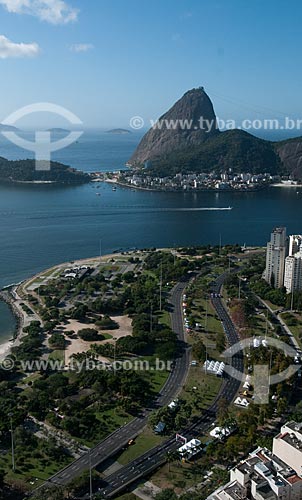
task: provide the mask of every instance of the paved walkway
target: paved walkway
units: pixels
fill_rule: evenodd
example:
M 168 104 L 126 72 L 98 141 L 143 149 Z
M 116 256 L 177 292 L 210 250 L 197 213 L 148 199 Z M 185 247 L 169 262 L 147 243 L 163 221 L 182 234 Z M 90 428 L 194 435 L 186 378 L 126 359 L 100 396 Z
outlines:
M 301 348 L 298 342 L 293 334 L 289 328 L 283 320 L 281 316 L 281 313 L 276 314 L 276 312 L 262 299 L 257 295 L 256 296 L 258 299 L 269 311 L 279 322 L 281 326 L 288 336 L 292 345 L 296 350 L 300 351 L 302 349 Z M 283 313 L 286 312 L 291 312 L 289 311 L 283 311 Z

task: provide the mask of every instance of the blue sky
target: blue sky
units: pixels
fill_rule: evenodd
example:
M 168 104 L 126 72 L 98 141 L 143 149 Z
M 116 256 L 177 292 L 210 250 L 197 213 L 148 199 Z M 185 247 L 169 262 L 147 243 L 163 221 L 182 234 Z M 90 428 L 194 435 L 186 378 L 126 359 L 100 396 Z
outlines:
M 225 119 L 235 119 L 283 116 L 302 117 L 301 92 L 302 70 L 301 63 L 301 29 L 302 5 L 299 0 L 255 0 L 251 1 L 237 0 L 97 0 L 0 0 L 0 82 L 1 106 L 0 121 L 18 108 L 35 102 L 46 101 L 64 106 L 79 116 L 86 126 L 127 126 L 132 115 L 141 115 L 146 121 L 156 118 L 188 89 L 202 85 L 212 99 L 217 115 Z

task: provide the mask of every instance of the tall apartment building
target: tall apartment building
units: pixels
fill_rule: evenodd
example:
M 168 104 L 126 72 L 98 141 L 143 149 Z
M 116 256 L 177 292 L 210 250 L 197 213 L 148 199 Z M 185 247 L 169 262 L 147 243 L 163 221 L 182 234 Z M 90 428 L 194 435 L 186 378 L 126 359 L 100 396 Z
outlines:
M 297 423 L 292 420 L 281 427 L 280 433 L 274 438 L 273 443 L 273 453 L 286 463 L 290 467 L 300 476 L 302 477 L 302 423 Z
M 244 460 L 231 470 L 229 483 L 219 488 L 209 496 L 207 500 L 244 500 L 248 499 L 253 500 L 302 500 L 302 425 L 295 422 L 289 422 L 281 428 L 281 432 L 274 438 L 273 449 L 273 453 L 265 448 L 258 448 L 250 454 L 248 458 Z
M 289 238 L 289 256 L 292 256 L 296 254 L 300 250 L 302 243 L 302 235 L 290 235 Z
M 280 228 L 275 228 L 271 234 L 270 242 L 267 243 L 266 262 L 266 268 L 264 274 L 264 278 L 268 283 L 276 288 L 282 288 L 284 285 L 284 279 L 285 259 L 287 255 L 287 249 L 286 228 L 282 227 L 278 227 Z
M 287 293 L 290 293 L 294 291 L 298 291 L 302 290 L 302 245 L 301 243 L 300 251 L 296 252 L 292 255 L 286 256 L 285 262 L 284 283 Z

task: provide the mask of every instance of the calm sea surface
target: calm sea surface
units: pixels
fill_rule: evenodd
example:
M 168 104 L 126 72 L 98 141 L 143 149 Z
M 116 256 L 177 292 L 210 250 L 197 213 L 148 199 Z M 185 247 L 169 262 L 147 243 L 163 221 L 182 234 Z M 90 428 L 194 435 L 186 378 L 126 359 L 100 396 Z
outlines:
M 186 245 L 209 243 L 218 243 L 221 233 L 222 243 L 234 243 L 260 245 L 265 244 L 274 225 L 285 225 L 290 233 L 302 233 L 302 188 L 277 188 L 251 193 L 158 193 L 118 188 L 115 192 L 108 184 L 90 184 L 75 187 L 31 186 L 0 186 L 0 287 L 19 281 L 43 269 L 60 262 L 97 255 L 101 250 L 103 254 L 119 249 L 138 247 Z M 77 168 L 88 171 L 122 168 L 133 152 L 140 138 L 137 134 L 119 136 L 94 132 L 85 134 L 79 142 L 56 154 L 54 158 Z M 24 158 L 30 154 L 11 145 L 2 138 L 0 142 L 0 155 L 11 159 Z M 10 312 L 4 304 L 0 307 L 0 338 L 7 339 L 12 334 L 7 326 L 10 321 Z M 223 207 L 232 206 L 232 211 L 180 211 L 179 209 L 203 207 Z

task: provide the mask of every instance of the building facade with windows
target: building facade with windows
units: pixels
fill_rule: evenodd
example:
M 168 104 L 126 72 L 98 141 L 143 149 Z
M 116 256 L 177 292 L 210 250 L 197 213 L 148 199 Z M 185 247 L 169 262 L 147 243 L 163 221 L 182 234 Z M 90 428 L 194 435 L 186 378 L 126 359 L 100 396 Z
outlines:
M 284 283 L 287 293 L 291 293 L 293 292 L 302 290 L 302 245 L 301 243 L 300 250 L 296 252 L 292 255 L 289 255 L 285 260 Z
M 285 259 L 287 255 L 287 251 L 288 247 L 286 235 L 286 228 L 282 227 L 278 227 L 273 230 L 270 241 L 267 243 L 266 260 L 266 268 L 264 274 L 264 279 L 271 285 L 276 288 L 282 288 L 284 285 L 284 279 Z
M 253 451 L 249 456 L 230 471 L 230 481 L 226 485 L 222 486 L 209 496 L 207 500 L 278 500 L 302 500 L 302 423 L 289 422 L 281 428 L 281 432 L 274 438 L 273 447 L 273 451 L 260 447 Z

